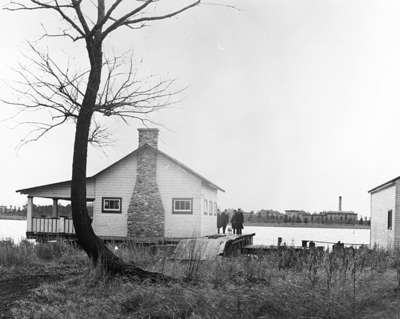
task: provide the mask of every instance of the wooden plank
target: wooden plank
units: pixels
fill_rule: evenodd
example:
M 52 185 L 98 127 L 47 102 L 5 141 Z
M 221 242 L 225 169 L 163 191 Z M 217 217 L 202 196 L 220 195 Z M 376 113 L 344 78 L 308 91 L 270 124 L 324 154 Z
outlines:
M 32 230 L 33 226 L 32 227 L 33 211 L 33 197 L 29 196 L 28 195 L 27 210 L 27 230 L 30 231 Z
M 68 219 L 68 234 L 72 233 L 71 232 L 71 221 L 72 220 Z
M 57 231 L 57 233 L 64 233 L 65 218 L 64 217 L 60 217 L 58 220 Z

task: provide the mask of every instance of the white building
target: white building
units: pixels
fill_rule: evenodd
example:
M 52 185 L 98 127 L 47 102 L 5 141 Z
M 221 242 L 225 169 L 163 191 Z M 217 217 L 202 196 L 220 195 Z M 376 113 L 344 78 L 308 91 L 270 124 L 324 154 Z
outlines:
M 371 200 L 370 205 L 371 219 L 370 242 L 371 247 L 376 246 L 380 248 L 389 249 L 400 244 L 400 176 L 399 176 L 370 190 Z
M 92 225 L 96 234 L 105 239 L 123 239 L 127 238 L 138 239 L 184 238 L 210 235 L 216 233 L 216 219 L 218 203 L 217 192 L 224 190 L 184 165 L 158 149 L 158 129 L 139 129 L 139 144 L 138 148 L 123 158 L 91 177 L 87 177 L 87 202 L 93 202 L 93 220 Z M 28 195 L 28 206 L 27 215 L 28 225 L 27 234 L 29 238 L 34 238 L 41 233 L 74 233 L 72 221 L 58 216 L 57 207 L 57 200 L 70 200 L 70 181 L 62 182 L 22 189 L 16 192 Z M 53 199 L 53 218 L 32 218 L 33 197 L 49 198 Z

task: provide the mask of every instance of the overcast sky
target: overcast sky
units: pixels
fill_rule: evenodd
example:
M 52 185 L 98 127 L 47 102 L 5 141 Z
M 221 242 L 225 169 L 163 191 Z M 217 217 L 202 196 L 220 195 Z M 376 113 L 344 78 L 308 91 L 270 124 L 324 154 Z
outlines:
M 248 0 L 230 2 L 238 7 L 241 11 L 213 6 L 201 6 L 173 19 L 157 23 L 144 30 L 118 32 L 106 44 L 105 54 L 118 54 L 131 50 L 140 62 L 140 72 L 144 75 L 156 74 L 166 78 L 175 78 L 182 87 L 189 86 L 176 107 L 153 115 L 153 120 L 162 123 L 159 148 L 227 190 L 220 197 L 220 206 L 257 210 L 262 208 L 283 209 L 304 209 L 312 212 L 337 208 L 337 196 L 343 195 L 343 208 L 364 215 L 369 215 L 369 189 L 400 174 L 400 19 L 400 1 L 340 0 Z M 17 151 L 16 147 L 26 131 L 23 127 L 15 127 L 17 120 L 0 122 L 0 204 L 22 205 L 27 199 L 15 193 L 16 189 L 69 179 L 71 174 L 73 127 L 67 126 L 40 140 Z M 59 20 L 39 13 L 13 13 L 1 11 L 0 79 L 2 96 L 10 96 L 9 86 L 16 77 L 12 69 L 22 62 L 27 42 L 39 39 L 43 23 L 50 30 L 57 27 Z M 137 147 L 137 122 L 127 126 L 116 122 L 111 124 L 115 141 L 113 146 L 104 150 L 90 149 L 88 173 L 92 174 L 114 162 Z M 69 40 L 42 40 L 40 44 L 58 57 L 68 57 L 78 64 L 87 62 L 82 46 Z M 4 120 L 16 110 L 3 104 L 0 116 Z M 23 115 L 25 120 L 36 115 Z

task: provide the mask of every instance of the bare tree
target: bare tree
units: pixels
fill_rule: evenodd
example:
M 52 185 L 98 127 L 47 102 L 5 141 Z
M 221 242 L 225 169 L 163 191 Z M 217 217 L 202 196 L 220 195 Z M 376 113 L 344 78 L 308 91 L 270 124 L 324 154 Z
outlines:
M 62 68 L 48 55 L 30 46 L 35 54 L 34 64 L 41 72 L 41 76 L 26 67 L 20 71 L 26 90 L 22 89 L 20 93 L 29 98 L 29 102 L 16 102 L 11 104 L 21 105 L 29 109 L 46 109 L 51 111 L 52 122 L 47 124 L 37 123 L 32 139 L 36 140 L 54 128 L 72 119 L 76 125 L 71 186 L 71 201 L 73 221 L 78 242 L 96 266 L 100 266 L 108 273 L 120 273 L 136 275 L 142 278 L 161 279 L 163 275 L 146 271 L 125 262 L 112 253 L 95 233 L 92 228 L 86 205 L 86 175 L 88 142 L 95 142 L 108 137 L 107 132 L 93 121 L 94 114 L 98 113 L 107 116 L 117 116 L 124 120 L 131 118 L 143 120 L 147 114 L 169 104 L 168 89 L 172 83 L 171 81 L 160 81 L 146 88 L 136 79 L 131 65 L 123 80 L 119 71 L 121 58 L 106 60 L 103 56 L 103 41 L 117 30 L 123 27 L 134 29 L 141 29 L 149 22 L 171 18 L 200 4 L 200 0 L 191 1 L 186 5 L 158 15 L 148 15 L 149 10 L 160 0 L 140 0 L 110 0 L 107 7 L 105 0 L 31 0 L 27 1 L 11 1 L 6 9 L 12 11 L 29 11 L 44 10 L 60 16 L 67 27 L 58 34 L 51 34 L 45 31 L 44 37 L 65 37 L 73 41 L 85 41 L 89 64 L 88 72 L 73 73 L 68 67 Z

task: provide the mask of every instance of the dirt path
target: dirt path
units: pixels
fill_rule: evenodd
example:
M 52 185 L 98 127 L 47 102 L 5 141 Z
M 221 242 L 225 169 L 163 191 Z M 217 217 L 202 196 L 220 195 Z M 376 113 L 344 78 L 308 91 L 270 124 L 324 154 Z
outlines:
M 12 306 L 15 301 L 23 298 L 29 294 L 31 290 L 37 287 L 43 283 L 47 283 L 60 280 L 65 277 L 61 275 L 50 275 L 23 275 L 12 277 L 5 279 L 0 279 L 0 319 L 7 319 L 12 318 L 10 311 Z

